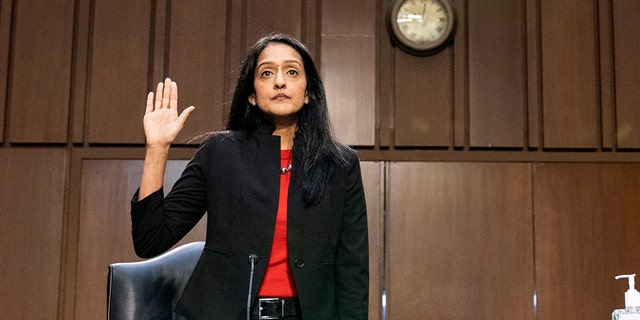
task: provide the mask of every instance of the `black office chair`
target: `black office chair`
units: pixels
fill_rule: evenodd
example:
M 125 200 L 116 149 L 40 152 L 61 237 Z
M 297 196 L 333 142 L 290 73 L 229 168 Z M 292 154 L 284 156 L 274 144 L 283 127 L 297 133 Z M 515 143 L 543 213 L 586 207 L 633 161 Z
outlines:
M 114 263 L 109 266 L 107 284 L 107 319 L 113 320 L 174 319 L 172 310 L 194 268 L 197 261 L 203 250 L 204 242 L 192 242 L 173 249 L 155 258 L 137 262 Z

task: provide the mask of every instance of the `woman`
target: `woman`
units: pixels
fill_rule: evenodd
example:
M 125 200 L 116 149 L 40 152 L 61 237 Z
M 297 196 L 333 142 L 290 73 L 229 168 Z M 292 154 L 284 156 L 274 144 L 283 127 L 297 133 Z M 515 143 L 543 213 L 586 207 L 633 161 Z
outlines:
M 368 299 L 368 247 L 366 210 L 359 161 L 354 151 L 336 141 L 331 135 L 323 86 L 313 60 L 304 45 L 290 36 L 279 34 L 263 38 L 255 43 L 244 62 L 234 94 L 226 131 L 211 134 L 203 143 L 167 196 L 163 197 L 162 184 L 169 148 L 194 107 L 186 108 L 179 116 L 177 110 L 177 85 L 169 79 L 158 85 L 156 92 L 148 95 L 144 123 L 147 146 L 140 188 L 132 201 L 132 231 L 135 250 L 140 257 L 153 257 L 173 246 L 208 212 L 207 232 L 204 250 L 174 310 L 176 314 L 188 319 L 242 319 L 250 315 L 252 319 L 367 319 Z

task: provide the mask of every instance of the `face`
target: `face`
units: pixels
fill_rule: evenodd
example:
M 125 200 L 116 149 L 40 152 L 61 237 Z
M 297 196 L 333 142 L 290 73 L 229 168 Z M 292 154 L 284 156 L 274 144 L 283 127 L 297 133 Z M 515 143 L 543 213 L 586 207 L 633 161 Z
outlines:
M 261 111 L 272 117 L 276 124 L 296 122 L 296 113 L 308 102 L 306 76 L 302 59 L 299 53 L 289 45 L 275 42 L 268 45 L 261 53 L 258 58 L 256 70 L 254 76 L 254 94 L 249 96 L 249 102 L 253 105 L 257 105 Z

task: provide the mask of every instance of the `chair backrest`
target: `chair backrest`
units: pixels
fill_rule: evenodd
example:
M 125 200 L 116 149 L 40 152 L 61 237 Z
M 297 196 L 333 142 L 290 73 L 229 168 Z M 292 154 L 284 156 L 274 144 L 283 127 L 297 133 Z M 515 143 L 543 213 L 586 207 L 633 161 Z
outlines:
M 114 263 L 109 266 L 107 284 L 107 319 L 114 320 L 173 319 L 173 314 L 172 310 L 195 266 L 204 246 L 204 242 L 192 242 L 173 249 L 157 257 L 148 260 L 136 262 Z

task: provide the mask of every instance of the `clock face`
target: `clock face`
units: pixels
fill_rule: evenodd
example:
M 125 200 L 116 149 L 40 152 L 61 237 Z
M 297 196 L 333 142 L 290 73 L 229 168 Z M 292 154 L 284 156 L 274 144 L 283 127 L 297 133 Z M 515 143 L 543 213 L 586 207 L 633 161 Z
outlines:
M 415 0 L 405 2 L 400 6 L 397 17 L 399 29 L 404 36 L 417 43 L 426 43 L 436 41 L 442 37 L 447 28 L 448 22 L 448 15 L 447 10 L 441 2 L 437 0 Z
M 453 28 L 455 24 L 455 16 L 453 7 L 450 0 L 398 0 L 392 8 L 390 19 L 391 26 L 395 36 L 400 44 L 417 51 L 428 51 L 433 49 L 439 47 L 448 40 Z

